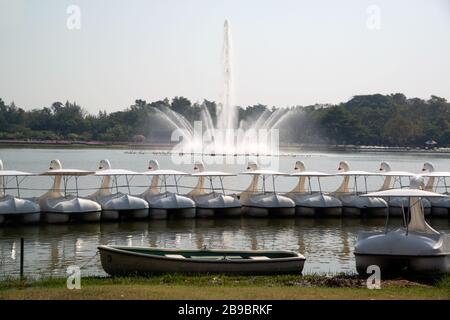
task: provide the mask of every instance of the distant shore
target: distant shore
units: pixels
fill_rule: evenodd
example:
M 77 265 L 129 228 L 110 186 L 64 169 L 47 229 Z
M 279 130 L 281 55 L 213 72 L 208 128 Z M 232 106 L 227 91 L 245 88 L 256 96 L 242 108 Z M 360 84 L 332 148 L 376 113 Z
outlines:
M 86 148 L 122 149 L 131 151 L 148 150 L 159 150 L 168 152 L 176 145 L 168 143 L 143 143 L 121 142 L 87 141 L 54 140 L 36 141 L 8 140 L 0 140 L 0 148 L 65 148 L 69 149 Z M 286 153 L 293 153 L 301 151 L 309 151 L 360 152 L 400 152 L 417 153 L 440 154 L 446 154 L 450 155 L 450 148 L 430 148 L 408 147 L 367 146 L 351 145 L 334 145 L 312 144 L 281 144 L 279 149 Z

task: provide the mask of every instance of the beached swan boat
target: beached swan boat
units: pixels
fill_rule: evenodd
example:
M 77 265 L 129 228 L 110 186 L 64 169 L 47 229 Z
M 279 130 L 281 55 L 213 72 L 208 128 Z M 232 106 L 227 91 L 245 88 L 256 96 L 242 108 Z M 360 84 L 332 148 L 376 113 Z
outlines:
M 411 178 L 411 188 L 385 190 L 364 195 L 370 197 L 407 197 L 409 201 L 409 211 L 404 213 L 404 227 L 389 231 L 387 230 L 389 213 L 386 222 L 386 228 L 384 232 L 360 232 L 354 251 L 357 271 L 360 274 L 366 274 L 368 265 L 376 265 L 380 267 L 382 274 L 390 273 L 411 272 L 432 275 L 450 273 L 450 236 L 434 229 L 425 221 L 423 209 L 420 199 L 424 197 L 431 198 L 446 196 L 432 192 L 422 190 L 423 178 Z
M 173 249 L 142 247 L 108 246 L 99 246 L 102 267 L 109 275 L 142 275 L 168 273 L 213 274 L 243 274 L 252 275 L 263 274 L 302 273 L 305 260 L 304 255 L 289 251 L 263 251 L 241 250 L 189 249 L 183 250 Z

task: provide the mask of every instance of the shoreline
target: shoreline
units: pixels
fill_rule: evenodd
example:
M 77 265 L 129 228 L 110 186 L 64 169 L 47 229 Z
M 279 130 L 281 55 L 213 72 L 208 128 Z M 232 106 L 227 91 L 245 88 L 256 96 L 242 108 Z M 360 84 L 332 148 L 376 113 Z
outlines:
M 169 151 L 176 146 L 172 144 L 138 144 L 118 142 L 117 143 L 95 142 L 79 142 L 57 141 L 51 142 L 47 141 L 43 142 L 39 141 L 8 141 L 2 140 L 0 143 L 0 149 L 13 148 L 46 149 L 53 149 L 57 148 L 64 149 L 118 149 L 127 150 L 131 153 L 135 152 L 150 151 L 159 151 L 173 153 Z M 280 155 L 284 155 L 284 153 L 293 154 L 304 151 L 327 152 L 344 152 L 377 153 L 391 153 L 395 152 L 412 154 L 416 153 L 421 154 L 450 155 L 450 148 L 435 148 L 431 149 L 407 147 L 390 147 L 368 146 L 344 145 L 310 145 L 300 144 L 296 145 L 291 144 L 287 145 L 280 145 L 280 150 L 283 151 Z M 222 154 L 214 154 L 214 156 L 222 156 Z M 256 155 L 254 154 L 241 154 L 244 155 Z M 199 154 L 194 152 L 193 154 Z
M 170 274 L 152 277 L 87 277 L 81 278 L 81 290 L 70 290 L 66 288 L 67 278 L 45 278 L 40 280 L 14 279 L 0 282 L 0 299 L 91 299 L 95 300 L 108 299 L 154 299 L 158 300 L 185 299 L 215 299 L 219 300 L 232 299 L 236 300 L 245 299 L 269 299 L 273 300 L 290 299 L 329 299 L 352 300 L 383 299 L 436 299 L 449 300 L 450 276 L 443 277 L 432 282 L 399 278 L 381 280 L 381 290 L 371 290 L 367 288 L 365 278 L 354 275 L 341 274 L 332 276 L 316 275 L 241 276 L 207 275 L 193 276 Z

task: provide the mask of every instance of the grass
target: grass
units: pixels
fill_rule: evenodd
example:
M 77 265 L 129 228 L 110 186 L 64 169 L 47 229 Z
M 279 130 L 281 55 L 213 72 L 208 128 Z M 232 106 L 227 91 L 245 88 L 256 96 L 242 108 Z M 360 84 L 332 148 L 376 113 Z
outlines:
M 11 279 L 0 282 L 0 299 L 389 299 L 450 299 L 450 277 L 445 277 L 430 283 L 419 282 L 402 279 L 392 279 L 382 281 L 380 290 L 368 290 L 365 285 L 365 280 L 353 275 L 338 275 L 331 277 L 314 275 L 298 276 L 293 275 L 271 276 L 258 276 L 248 277 L 215 275 L 205 276 L 163 275 L 146 278 L 136 277 L 93 277 L 81 278 L 81 290 L 67 290 L 65 278 L 47 278 L 39 280 L 24 279 L 24 280 Z

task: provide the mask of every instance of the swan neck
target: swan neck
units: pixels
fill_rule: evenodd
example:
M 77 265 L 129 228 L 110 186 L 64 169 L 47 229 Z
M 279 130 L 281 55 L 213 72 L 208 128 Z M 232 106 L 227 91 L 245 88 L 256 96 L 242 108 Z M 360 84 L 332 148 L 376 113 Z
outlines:
M 425 190 L 428 191 L 433 191 L 435 181 L 435 177 L 429 177 L 429 178 L 425 187 Z
M 344 176 L 343 180 L 341 184 L 335 192 L 338 193 L 348 193 L 349 191 L 349 182 L 350 176 Z
M 101 186 L 99 190 L 98 191 L 99 195 L 107 195 L 111 193 L 110 188 L 111 181 L 111 177 L 109 176 L 104 176 L 102 180 Z
M 305 177 L 301 176 L 298 181 L 297 185 L 289 192 L 293 193 L 304 193 L 305 191 Z
M 62 176 L 55 176 L 53 184 L 51 191 L 51 192 L 56 193 L 60 193 L 61 188 L 61 184 Z
M 379 190 L 380 191 L 386 190 L 390 188 L 391 182 L 391 176 L 386 176 L 384 180 L 383 184 Z
M 408 230 L 411 231 L 435 234 L 440 234 L 427 223 L 425 220 L 424 215 L 421 198 L 415 197 L 410 197 L 410 213 L 411 217 L 410 221 L 408 225 Z
M 198 181 L 196 185 L 193 190 L 192 190 L 187 194 L 190 196 L 195 196 L 206 193 L 205 192 L 204 189 L 204 178 L 203 176 L 199 176 L 198 179 Z
M 159 193 L 158 185 L 159 183 L 159 175 L 156 175 L 152 177 L 151 184 L 149 189 L 150 193 Z
M 251 195 L 252 194 L 257 193 L 257 189 L 258 185 L 259 177 L 258 175 L 254 175 L 248 188 L 243 191 L 240 195 L 240 199 L 241 203 L 245 203 L 245 202 Z
M 257 175 L 253 176 L 253 177 L 249 186 L 245 191 L 248 192 L 255 193 L 257 192 L 257 188 L 259 179 L 259 176 Z
M 61 191 L 61 184 L 62 176 L 54 176 L 54 180 L 51 188 L 43 195 L 39 198 L 55 198 L 63 196 L 62 192 Z

